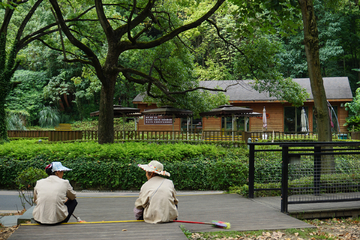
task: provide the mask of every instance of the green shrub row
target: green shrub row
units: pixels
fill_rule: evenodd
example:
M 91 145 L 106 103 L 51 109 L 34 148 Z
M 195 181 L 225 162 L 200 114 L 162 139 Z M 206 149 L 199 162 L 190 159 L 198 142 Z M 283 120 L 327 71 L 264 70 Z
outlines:
M 145 172 L 136 165 L 147 163 L 138 161 L 130 162 L 121 162 L 113 160 L 101 161 L 96 161 L 83 158 L 74 159 L 62 161 L 63 164 L 74 170 L 65 173 L 64 177 L 71 182 L 75 189 L 124 190 L 138 190 L 146 180 Z M 237 186 L 245 184 L 248 174 L 248 169 L 247 165 L 238 161 L 230 160 L 198 160 L 178 162 L 163 162 L 165 170 L 171 173 L 171 177 L 177 190 L 226 190 L 233 186 Z M 43 159 L 36 158 L 28 160 L 21 160 L 0 158 L 0 188 L 13 189 L 19 188 L 15 185 L 15 180 L 22 171 L 31 167 L 35 168 L 44 169 L 49 162 Z
M 194 145 L 181 143 L 167 144 L 163 144 L 140 142 L 130 142 L 110 144 L 99 144 L 95 142 L 50 143 L 44 141 L 40 143 L 36 140 L 21 140 L 13 141 L 0 145 L 0 157 L 12 158 L 20 160 L 39 158 L 43 158 L 52 161 L 61 161 L 79 158 L 86 158 L 96 160 L 109 160 L 107 159 L 120 160 L 123 162 L 130 162 L 134 159 L 142 159 L 146 160 L 155 159 L 168 162 L 177 161 L 192 160 L 202 156 L 210 158 L 216 158 L 220 159 L 225 158 L 238 159 L 241 161 L 247 161 L 248 155 L 248 149 L 243 147 L 237 148 L 229 148 L 208 144 L 204 144 Z
M 124 190 L 139 189 L 146 180 L 145 173 L 136 165 L 148 163 L 152 159 L 158 160 L 164 164 L 165 170 L 171 173 L 171 178 L 178 190 L 225 190 L 232 186 L 244 184 L 247 177 L 248 169 L 247 165 L 248 153 L 247 148 L 225 148 L 221 146 L 206 144 L 191 145 L 182 143 L 163 144 L 140 142 L 131 142 L 100 145 L 94 142 L 52 143 L 45 141 L 39 142 L 34 139 L 14 141 L 0 145 L 0 188 L 15 189 L 17 187 L 14 181 L 21 172 L 30 168 L 44 169 L 46 165 L 54 161 L 60 161 L 66 166 L 75 170 L 65 173 L 65 178 L 70 180 L 76 189 L 103 189 Z

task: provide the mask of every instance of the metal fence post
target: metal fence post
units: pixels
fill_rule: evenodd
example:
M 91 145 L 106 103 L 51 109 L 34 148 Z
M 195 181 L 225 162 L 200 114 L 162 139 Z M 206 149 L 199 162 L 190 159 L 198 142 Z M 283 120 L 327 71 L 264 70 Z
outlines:
M 281 194 L 281 212 L 284 213 L 288 213 L 288 166 L 289 160 L 288 155 L 289 147 L 287 146 L 283 146 L 282 149 L 282 175 Z
M 315 147 L 314 150 L 314 187 L 314 195 L 319 196 L 320 194 L 320 187 L 321 169 L 321 147 Z
M 250 144 L 249 147 L 249 198 L 254 198 L 254 171 L 255 173 L 254 164 L 255 159 L 254 156 L 254 150 L 255 146 L 252 144 Z

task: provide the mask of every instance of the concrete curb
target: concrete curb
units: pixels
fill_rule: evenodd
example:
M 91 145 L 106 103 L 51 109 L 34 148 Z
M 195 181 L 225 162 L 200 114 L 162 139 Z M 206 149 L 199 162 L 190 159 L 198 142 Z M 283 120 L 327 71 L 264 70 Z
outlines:
M 8 216 L 4 216 L 0 218 L 0 223 L 5 227 L 10 227 L 15 226 L 28 221 L 33 221 L 33 217 L 32 213 L 35 206 L 34 206 L 30 208 L 22 215 L 16 215 Z
M 33 206 L 27 210 L 22 216 L 21 214 L 17 220 L 17 225 L 21 224 L 22 223 L 26 223 L 27 221 L 31 221 L 31 222 L 35 221 L 33 219 L 33 211 L 35 207 L 36 206 Z

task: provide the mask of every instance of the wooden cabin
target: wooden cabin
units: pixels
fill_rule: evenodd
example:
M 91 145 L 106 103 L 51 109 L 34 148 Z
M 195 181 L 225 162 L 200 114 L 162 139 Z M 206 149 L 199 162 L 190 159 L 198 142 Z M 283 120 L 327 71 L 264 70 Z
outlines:
M 245 80 L 239 81 L 235 80 L 213 81 L 203 81 L 200 85 L 204 87 L 211 88 L 219 87 L 223 89 L 227 88 L 225 94 L 229 96 L 229 104 L 236 106 L 252 108 L 254 112 L 262 113 L 265 106 L 267 118 L 267 131 L 286 132 L 294 133 L 295 132 L 301 132 L 301 128 L 300 121 L 302 108 L 304 108 L 307 118 L 309 132 L 316 132 L 317 123 L 313 116 L 314 104 L 309 78 L 298 78 L 293 80 L 306 90 L 310 95 L 302 107 L 298 108 L 291 106 L 287 101 L 281 101 L 269 96 L 267 92 L 260 93 L 255 90 L 249 85 L 252 80 Z M 348 113 L 345 109 L 344 104 L 352 101 L 353 97 L 350 86 L 349 81 L 347 77 L 329 77 L 323 79 L 327 99 L 331 106 L 332 120 L 334 127 L 334 131 L 348 132 L 344 125 L 346 116 L 348 118 Z M 211 131 L 217 130 L 231 130 L 231 118 L 225 118 L 206 117 L 194 120 L 193 128 Z M 159 117 L 155 117 L 155 119 L 148 119 L 144 117 L 139 120 L 138 131 L 172 131 L 172 118 L 167 118 L 163 119 Z M 245 129 L 245 118 L 238 118 L 236 122 L 236 130 L 258 132 L 263 131 L 263 122 L 262 117 L 250 117 Z M 143 101 L 144 95 L 140 94 L 132 101 L 142 110 L 156 108 L 156 105 L 149 105 Z M 174 131 L 179 131 L 184 128 L 184 123 L 186 126 L 186 119 L 175 119 L 174 126 Z M 242 84 L 235 84 L 240 82 Z

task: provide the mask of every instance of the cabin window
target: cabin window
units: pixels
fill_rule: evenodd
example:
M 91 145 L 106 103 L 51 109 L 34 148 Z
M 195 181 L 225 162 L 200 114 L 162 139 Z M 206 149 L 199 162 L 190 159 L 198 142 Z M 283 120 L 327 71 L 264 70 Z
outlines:
M 307 132 L 311 130 L 309 130 L 308 111 L 308 107 L 288 107 L 284 107 L 284 132 L 289 133 Z M 304 108 L 305 112 L 305 124 L 301 122 L 301 112 L 303 108 Z
M 234 129 L 236 130 L 234 131 L 244 131 L 245 129 L 245 118 L 243 117 L 236 117 Z M 222 130 L 231 131 L 232 129 L 232 117 L 222 117 Z M 247 131 L 249 131 L 249 121 L 247 121 Z M 231 134 L 230 131 L 229 134 Z
M 189 125 L 189 131 L 191 132 L 195 132 L 197 133 L 202 132 L 202 120 L 201 118 L 198 118 L 190 120 Z M 181 118 L 181 130 L 184 132 L 188 131 L 187 130 L 187 118 Z

